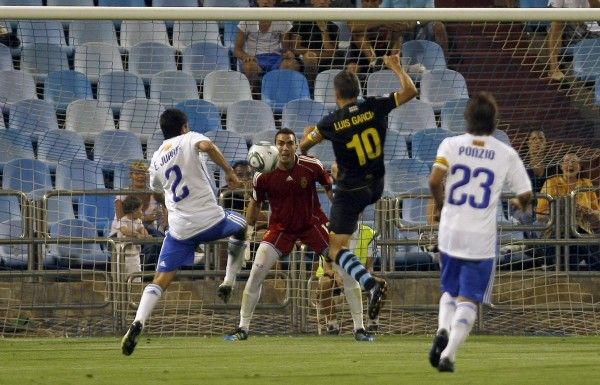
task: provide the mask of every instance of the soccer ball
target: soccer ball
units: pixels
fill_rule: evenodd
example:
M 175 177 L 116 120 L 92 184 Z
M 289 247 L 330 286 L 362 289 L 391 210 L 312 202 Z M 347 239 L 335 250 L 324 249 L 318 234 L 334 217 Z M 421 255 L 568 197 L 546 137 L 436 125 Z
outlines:
M 276 167 L 279 157 L 277 148 L 273 145 L 266 141 L 262 141 L 257 144 L 252 145 L 249 150 L 247 159 L 251 167 L 257 172 L 266 173 L 272 171 Z

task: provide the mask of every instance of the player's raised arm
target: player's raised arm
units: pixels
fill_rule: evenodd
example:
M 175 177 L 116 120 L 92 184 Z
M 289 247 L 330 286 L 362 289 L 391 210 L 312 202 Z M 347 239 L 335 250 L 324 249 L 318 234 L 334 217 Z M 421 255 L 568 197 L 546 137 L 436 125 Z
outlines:
M 306 155 L 309 149 L 323 140 L 323 137 L 319 131 L 318 126 L 307 126 L 304 130 L 304 135 L 299 145 L 301 153 L 304 155 Z
M 225 159 L 223 155 L 219 149 L 214 143 L 209 140 L 203 140 L 196 143 L 196 146 L 199 151 L 204 152 L 208 155 L 210 159 L 222 169 L 226 172 L 227 185 L 233 189 L 244 187 L 242 183 L 237 177 L 233 169 L 229 163 Z
M 396 93 L 396 105 L 401 105 L 405 103 L 415 97 L 418 93 L 417 89 L 409 75 L 404 70 L 401 65 L 399 55 L 386 55 L 383 59 L 386 66 L 398 76 L 401 86 L 401 90 Z

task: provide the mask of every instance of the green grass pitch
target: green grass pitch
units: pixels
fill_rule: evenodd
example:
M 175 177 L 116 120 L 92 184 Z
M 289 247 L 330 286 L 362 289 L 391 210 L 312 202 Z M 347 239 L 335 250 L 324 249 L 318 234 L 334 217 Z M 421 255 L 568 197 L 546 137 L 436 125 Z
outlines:
M 217 337 L 166 338 L 142 336 L 134 354 L 128 357 L 121 355 L 119 338 L 41 339 L 0 339 L 0 383 L 4 385 L 22 384 L 107 384 L 114 385 L 153 384 L 275 384 L 279 385 L 308 384 L 371 384 L 375 385 L 390 384 L 599 384 L 600 337 L 518 337 L 472 336 L 459 352 L 455 373 L 439 373 L 430 367 L 427 358 L 431 338 L 423 336 L 378 336 L 374 343 L 356 343 L 350 335 L 331 337 L 303 336 L 285 337 L 250 337 L 248 341 L 229 342 Z

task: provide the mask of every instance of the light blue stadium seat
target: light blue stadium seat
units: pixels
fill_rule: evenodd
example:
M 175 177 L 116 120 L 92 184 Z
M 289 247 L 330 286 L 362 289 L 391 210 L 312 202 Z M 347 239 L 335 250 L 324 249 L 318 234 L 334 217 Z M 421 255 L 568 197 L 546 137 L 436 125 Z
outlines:
M 19 220 L 22 216 L 19 197 L 15 195 L 0 195 L 0 222 L 3 222 L 11 220 Z
M 408 102 L 400 106 L 393 109 L 388 116 L 388 128 L 396 130 L 401 134 L 409 138 L 414 132 L 425 129 L 437 127 L 436 123 L 435 114 L 431 105 L 417 99 L 413 99 Z
M 13 61 L 11 55 L 11 49 L 6 46 L 2 44 L 0 44 L 0 71 L 10 70 L 14 69 L 13 65 Z
M 238 27 L 239 21 L 229 20 L 231 21 L 223 21 L 223 45 L 231 51 L 234 51 L 237 34 L 239 31 Z
M 248 150 L 245 138 L 238 133 L 226 130 L 221 130 L 217 131 L 211 131 L 204 134 L 215 143 L 229 162 L 233 162 L 237 160 L 246 160 Z M 208 163 L 212 168 L 214 172 L 217 168 L 212 161 L 208 161 Z
M 458 72 L 448 69 L 423 72 L 420 85 L 420 100 L 429 103 L 433 108 L 435 112 L 440 111 L 446 101 L 454 99 L 469 98 L 467 85 L 463 75 Z
M 164 112 L 165 108 L 160 102 L 152 99 L 147 99 L 137 98 L 126 101 L 121 108 L 119 119 L 119 129 L 135 133 L 144 144 L 151 136 L 158 135 L 162 138 L 162 132 L 159 123 L 160 115 Z
M 2 189 L 12 189 L 26 193 L 30 199 L 39 199 L 47 191 L 53 189 L 50 169 L 47 164 L 39 160 L 33 159 L 14 159 L 9 161 L 5 164 L 3 170 Z
M 273 144 L 275 136 L 278 132 L 278 130 L 274 129 L 270 129 L 268 130 L 264 130 L 256 132 L 252 135 L 252 144 L 256 144 L 262 141 L 265 141 L 270 143 Z
M 0 71 L 0 107 L 4 113 L 9 112 L 11 106 L 16 102 L 25 99 L 36 99 L 37 97 L 35 82 L 33 76 L 23 71 L 15 70 L 8 70 L 4 71 Z
M 50 72 L 69 70 L 69 65 L 67 55 L 59 45 L 43 43 L 37 43 L 35 44 L 26 44 L 22 46 L 21 55 L 21 70 L 31 74 L 37 82 L 43 82 Z
M 148 138 L 147 143 L 146 152 L 147 156 L 146 159 L 150 161 L 153 155 L 155 151 L 156 152 L 162 144 L 164 140 L 161 133 L 161 135 L 159 136 L 153 136 Z
M 153 42 L 169 46 L 169 41 L 165 22 L 161 20 L 123 20 L 121 24 L 120 35 L 120 39 L 121 47 L 128 50 L 140 43 L 147 42 Z
M 407 144 L 406 137 L 402 135 L 396 130 L 388 129 L 386 133 L 386 138 L 384 146 L 384 157 L 385 161 L 390 161 L 396 159 L 404 159 L 409 158 L 409 153 L 407 148 Z
M 58 124 L 57 119 L 53 105 L 46 101 L 37 99 L 27 99 L 15 103 L 10 110 L 9 119 L 9 125 L 10 129 L 16 129 L 23 133 L 28 134 L 33 142 L 37 143 L 40 136 L 42 136 L 49 130 L 53 130 L 58 129 Z
M 66 110 L 65 129 L 80 133 L 86 141 L 91 141 L 97 134 L 106 130 L 114 131 L 115 127 L 112 109 L 105 103 L 95 100 L 75 100 L 68 105 Z
M 398 76 L 391 71 L 392 70 L 380 70 L 369 74 L 367 78 L 367 85 L 366 96 L 382 96 L 397 91 L 401 90 L 400 82 Z
M 412 137 L 412 157 L 419 159 L 431 164 L 435 161 L 438 147 L 442 140 L 455 134 L 449 131 L 441 129 L 426 129 L 416 132 Z
M 421 160 L 412 158 L 403 158 L 401 159 L 393 159 L 386 163 L 386 173 L 384 183 L 384 189 L 390 194 L 395 195 L 406 192 L 419 191 L 429 188 L 425 179 L 430 174 L 430 166 L 425 162 Z
M 573 48 L 573 71 L 576 77 L 581 80 L 587 82 L 595 81 L 596 77 L 600 74 L 600 38 L 593 39 L 584 39 L 577 43 Z
M 199 99 L 198 89 L 195 81 L 191 74 L 181 71 L 163 71 L 153 76 L 150 85 L 150 98 L 158 101 L 162 104 L 167 107 L 173 106 L 182 101 L 194 99 Z
M 94 160 L 100 161 L 105 169 L 112 169 L 114 163 L 118 163 L 133 159 L 143 159 L 143 153 L 140 139 L 133 133 L 127 131 L 117 130 L 105 130 L 97 135 L 94 141 Z
M 143 80 L 134 74 L 126 71 L 111 71 L 99 76 L 97 88 L 97 99 L 102 102 L 108 103 L 115 113 L 119 113 L 124 103 L 130 99 L 145 98 L 146 96 Z
M 401 50 L 403 59 L 404 58 L 410 59 L 407 64 L 409 65 L 422 64 L 428 71 L 448 68 L 443 50 L 440 45 L 435 42 L 427 40 L 410 40 L 403 42 Z M 419 73 L 408 72 L 414 79 L 420 79 L 421 74 Z
M 92 0 L 47 0 L 46 3 L 47 6 L 94 6 L 94 1 Z
M 219 70 L 208 73 L 204 79 L 203 88 L 203 99 L 211 102 L 217 105 L 223 112 L 233 103 L 244 100 L 252 100 L 251 88 L 247 78 L 242 72 L 227 70 Z
M 11 160 L 20 158 L 27 159 L 35 159 L 32 142 L 30 136 L 24 133 L 22 133 L 16 130 L 4 129 L 0 129 L 0 153 L 0 171 L 2 171 L 5 164 Z
M 492 135 L 494 137 L 507 145 L 512 147 L 512 143 L 511 143 L 510 139 L 506 133 L 506 132 L 500 129 L 495 129 Z
M 309 99 L 296 99 L 288 102 L 284 107 L 282 113 L 282 127 L 288 128 L 298 133 L 303 133 L 306 126 L 315 125 L 325 116 L 329 113 L 327 108 L 323 103 Z
M 192 74 L 198 83 L 202 82 L 206 75 L 213 71 L 220 70 L 227 70 L 231 69 L 229 53 L 228 49 L 219 44 L 212 42 L 199 41 L 185 47 L 182 51 L 182 70 Z
M 98 6 L 117 7 L 145 7 L 145 0 L 98 0 Z
M 0 259 L 5 267 L 12 269 L 23 269 L 27 267 L 28 261 L 29 245 L 25 244 L 0 244 Z M 22 237 L 25 232 L 24 224 L 21 218 L 0 222 L 0 239 L 8 240 Z
M 175 21 L 173 27 L 173 47 L 180 51 L 182 51 L 188 46 L 194 43 L 204 42 L 217 44 L 223 46 L 219 31 L 219 24 L 214 21 Z
M 66 111 L 68 105 L 75 100 L 84 99 L 93 99 L 91 84 L 84 73 L 69 70 L 50 73 L 44 83 L 44 100 L 52 104 L 58 112 L 62 112 Z
M 74 62 L 74 69 L 79 72 L 84 73 L 91 83 L 96 84 L 101 75 L 114 71 L 121 71 L 124 69 L 120 51 L 117 46 L 99 42 L 90 42 L 81 45 L 76 48 Z
M 307 79 L 302 73 L 290 70 L 281 69 L 277 70 L 273 70 L 265 74 L 262 79 L 262 84 L 261 88 L 262 100 L 272 107 L 275 113 L 280 113 L 286 104 L 291 101 L 297 99 L 310 99 L 310 93 Z
M 115 27 L 113 22 L 109 20 L 76 20 L 69 23 L 69 44 L 76 49 L 80 46 L 86 43 L 97 42 L 104 43 L 109 45 L 118 46 L 118 42 Z
M 71 160 L 65 160 L 58 163 L 56 169 L 56 188 L 66 190 L 91 190 L 104 189 L 105 185 L 101 163 L 87 159 L 73 159 Z
M 100 235 L 107 236 L 110 234 L 110 228 L 115 215 L 114 203 L 115 197 L 114 195 L 105 195 L 88 194 L 80 196 L 77 211 L 80 219 L 83 219 L 93 224 Z
M 52 196 L 47 199 L 46 208 L 43 219 L 43 227 L 41 231 L 47 234 L 49 226 L 66 219 L 75 219 L 75 215 L 72 196 L 68 195 L 62 195 L 58 196 Z
M 309 155 L 311 155 L 318 159 L 323 165 L 326 170 L 331 170 L 332 164 L 336 162 L 335 156 L 332 145 L 329 141 L 324 141 L 319 143 L 312 147 L 309 151 Z
M 141 77 L 145 83 L 149 83 L 153 76 L 162 71 L 177 71 L 175 59 L 175 48 L 164 44 L 153 42 L 142 42 L 132 47 L 129 51 L 129 71 Z
M 53 44 L 60 47 L 67 55 L 71 56 L 73 53 L 73 47 L 68 46 L 66 41 L 62 23 L 58 21 L 48 20 L 20 20 L 17 25 L 17 37 L 20 39 L 22 47 L 30 45 L 45 44 Z
M 268 130 L 272 131 L 276 129 L 275 122 L 271 108 L 264 102 L 257 100 L 245 100 L 236 102 L 230 105 L 227 110 L 226 125 L 227 129 L 244 135 L 248 143 L 252 141 L 252 135 L 260 131 Z
M 37 151 L 38 159 L 50 163 L 54 163 L 79 159 L 87 159 L 84 141 L 81 135 L 72 131 L 61 129 L 54 129 L 46 132 L 39 138 Z
M 68 268 L 83 267 L 90 268 L 103 266 L 109 261 L 111 256 L 110 252 L 103 250 L 99 244 L 95 243 L 86 243 L 75 241 L 70 244 L 52 244 L 50 241 L 50 247 L 44 258 L 44 265 L 48 268 Z M 78 219 L 65 219 L 50 225 L 50 236 L 58 238 L 92 238 L 98 236 L 97 231 L 93 223 L 86 220 Z
M 43 6 L 42 0 L 0 0 L 0 6 Z
M 330 111 L 336 108 L 336 101 L 335 92 L 334 88 L 333 83 L 335 76 L 342 70 L 338 69 L 328 69 L 317 74 L 315 81 L 314 90 L 314 99 L 319 102 L 323 103 Z M 360 93 L 362 95 L 362 89 Z
M 222 130 L 221 121 L 221 117 L 219 109 L 216 105 L 207 101 L 198 99 L 183 100 L 174 106 L 187 114 L 190 130 L 201 133 L 205 133 L 209 131 Z
M 458 133 L 465 133 L 467 129 L 467 124 L 464 116 L 464 112 L 469 98 L 462 98 L 460 99 L 453 99 L 445 102 L 440 112 L 441 128 L 447 130 Z

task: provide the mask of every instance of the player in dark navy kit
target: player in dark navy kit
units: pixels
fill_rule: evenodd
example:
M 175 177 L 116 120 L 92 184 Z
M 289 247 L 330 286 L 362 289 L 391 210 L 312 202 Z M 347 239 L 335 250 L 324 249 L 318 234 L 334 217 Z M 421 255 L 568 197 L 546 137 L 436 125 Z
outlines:
M 360 88 L 358 78 L 348 71 L 342 71 L 333 79 L 338 109 L 322 119 L 316 126 L 306 128 L 304 137 L 300 145 L 301 151 L 305 154 L 311 147 L 325 139 L 331 141 L 339 169 L 333 203 L 330 214 L 330 225 L 329 258 L 341 267 L 367 290 L 371 292 L 368 314 L 371 319 L 376 318 L 381 308 L 387 289 L 386 282 L 382 279 L 373 277 L 350 250 L 349 245 L 352 233 L 356 230 L 359 216 L 367 206 L 379 200 L 383 192 L 385 168 L 383 151 L 386 135 L 388 114 L 392 109 L 405 103 L 417 95 L 417 90 L 412 80 L 401 66 L 399 56 L 384 56 L 384 64 L 397 75 L 402 89 L 385 97 L 369 97 L 359 103 L 358 99 Z

